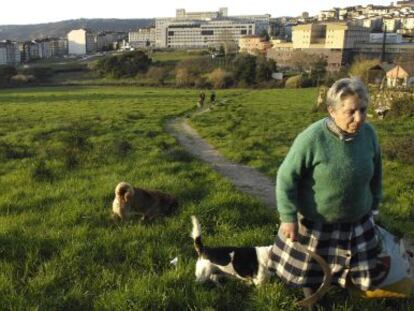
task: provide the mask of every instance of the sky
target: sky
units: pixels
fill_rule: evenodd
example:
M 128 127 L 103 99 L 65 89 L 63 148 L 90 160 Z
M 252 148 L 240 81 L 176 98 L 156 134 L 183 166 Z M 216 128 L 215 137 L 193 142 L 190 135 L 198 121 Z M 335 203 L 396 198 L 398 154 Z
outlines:
M 334 7 L 341 7 L 372 4 L 381 5 L 389 5 L 391 0 L 375 0 L 257 0 L 253 1 L 243 0 L 151 0 L 147 1 L 137 0 L 98 1 L 78 0 L 68 0 L 64 1 L 54 0 L 6 0 L 1 4 L 0 17 L 0 25 L 17 24 L 32 24 L 54 22 L 70 19 L 87 18 L 143 18 L 166 17 L 174 17 L 176 8 L 183 8 L 190 12 L 207 11 L 217 11 L 221 7 L 228 7 L 228 15 L 241 15 L 270 14 L 274 17 L 283 16 L 297 16 L 306 11 L 315 16 L 321 10 L 330 9 Z

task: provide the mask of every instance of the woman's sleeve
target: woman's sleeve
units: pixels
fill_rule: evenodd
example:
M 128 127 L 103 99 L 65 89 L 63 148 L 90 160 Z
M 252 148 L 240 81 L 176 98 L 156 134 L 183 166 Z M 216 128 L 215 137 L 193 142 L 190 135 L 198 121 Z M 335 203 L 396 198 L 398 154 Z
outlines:
M 381 152 L 377 137 L 374 131 L 374 145 L 375 151 L 374 160 L 374 173 L 370 183 L 370 186 L 373 199 L 372 206 L 372 210 L 374 214 L 378 214 L 378 207 L 383 198 L 383 194 L 382 171 L 382 167 Z
M 306 153 L 305 149 L 306 143 L 300 134 L 295 140 L 280 167 L 277 174 L 276 187 L 276 194 L 277 210 L 278 210 L 281 222 L 290 223 L 297 221 L 298 187 L 298 184 L 305 169 L 306 157 Z

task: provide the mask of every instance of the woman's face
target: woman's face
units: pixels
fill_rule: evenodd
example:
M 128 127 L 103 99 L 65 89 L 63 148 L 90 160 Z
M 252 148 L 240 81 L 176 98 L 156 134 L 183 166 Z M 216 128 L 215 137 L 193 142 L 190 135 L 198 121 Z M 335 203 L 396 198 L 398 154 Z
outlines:
M 344 131 L 348 133 L 352 134 L 356 133 L 364 122 L 366 117 L 367 109 L 367 105 L 359 99 L 358 95 L 350 95 L 345 98 L 339 106 L 335 110 L 331 107 L 328 108 L 328 111 L 331 117 L 339 128 Z

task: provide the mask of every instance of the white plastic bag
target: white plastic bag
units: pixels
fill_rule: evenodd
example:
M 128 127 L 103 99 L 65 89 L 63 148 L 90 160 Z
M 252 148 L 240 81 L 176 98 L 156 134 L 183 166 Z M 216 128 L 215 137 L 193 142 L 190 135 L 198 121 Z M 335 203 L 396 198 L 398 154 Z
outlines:
M 413 272 L 410 266 L 410 262 L 408 253 L 405 248 L 403 241 L 399 239 L 383 228 L 378 226 L 376 227 L 377 233 L 381 243 L 382 252 L 378 255 L 379 259 L 383 259 L 388 261 L 389 257 L 390 266 L 389 271 L 386 277 L 380 285 L 380 288 L 393 284 L 405 278 L 413 278 Z

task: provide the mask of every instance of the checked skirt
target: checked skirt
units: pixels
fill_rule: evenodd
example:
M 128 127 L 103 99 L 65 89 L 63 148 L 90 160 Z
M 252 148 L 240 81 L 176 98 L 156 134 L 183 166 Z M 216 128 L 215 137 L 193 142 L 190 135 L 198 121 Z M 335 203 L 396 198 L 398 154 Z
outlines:
M 345 288 L 349 280 L 361 290 L 373 289 L 386 277 L 388 269 L 377 257 L 380 251 L 379 241 L 375 229 L 375 224 L 371 215 L 366 215 L 359 221 L 355 223 L 316 223 L 299 217 L 299 226 L 297 242 L 324 258 L 329 265 L 332 273 L 332 283 Z M 294 248 L 295 243 L 286 240 L 280 229 L 272 249 L 269 263 L 269 267 L 284 281 L 290 285 L 304 287 L 318 287 L 323 282 L 324 276 L 321 268 L 317 262 L 311 259 L 309 255 Z

